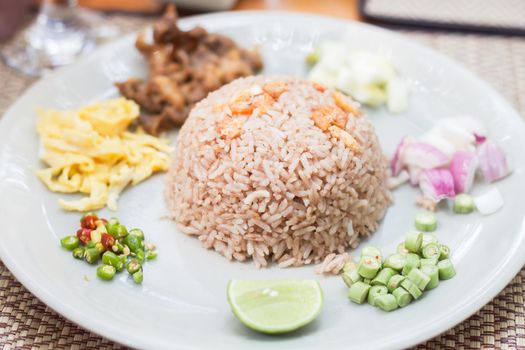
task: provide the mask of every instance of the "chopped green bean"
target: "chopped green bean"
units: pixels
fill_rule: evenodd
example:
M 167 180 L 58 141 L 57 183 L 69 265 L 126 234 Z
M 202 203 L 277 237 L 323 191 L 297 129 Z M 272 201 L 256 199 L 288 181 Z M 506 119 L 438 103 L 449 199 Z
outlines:
M 424 233 L 423 236 L 422 243 L 422 247 L 424 247 L 430 243 L 434 243 L 439 244 L 439 242 L 436 236 L 432 234 Z
M 353 270 L 357 270 L 358 264 L 353 261 L 350 261 L 345 264 L 343 268 L 343 272 L 345 272 Z
M 375 306 L 375 300 L 378 296 L 383 295 L 388 293 L 388 289 L 384 286 L 380 285 L 375 285 L 370 288 L 368 294 L 367 300 L 370 305 Z
M 405 248 L 410 252 L 414 253 L 418 253 L 420 250 L 422 243 L 423 234 L 419 232 L 412 232 L 407 235 L 407 236 L 404 243 Z
M 80 243 L 80 241 L 78 237 L 76 236 L 70 235 L 72 236 L 67 236 L 61 239 L 60 242 L 61 246 L 71 251 L 72 251 L 78 247 L 79 247 Z
M 381 267 L 379 262 L 375 258 L 368 256 L 364 256 L 361 260 L 358 267 L 358 273 L 364 278 L 373 279 L 376 275 Z
M 387 289 L 388 287 L 389 292 L 391 292 L 400 286 L 403 280 L 405 280 L 405 276 L 404 276 L 397 274 L 391 277 L 387 284 Z
M 455 213 L 462 214 L 466 214 L 471 213 L 474 209 L 474 202 L 472 196 L 462 193 L 464 194 L 458 194 L 454 199 L 453 210 Z
M 441 249 L 440 250 L 440 245 L 439 245 L 435 243 L 430 243 L 428 244 L 422 248 L 422 256 L 425 258 L 439 258 Z
M 448 246 L 442 245 L 440 247 L 440 251 L 439 260 L 441 260 L 448 259 L 450 254 L 450 250 Z
M 431 258 L 426 258 L 420 259 L 420 266 L 427 265 L 436 265 L 438 261 L 439 260 L 435 257 Z
M 397 309 L 398 305 L 397 304 L 396 298 L 391 294 L 385 294 L 379 296 L 375 298 L 375 306 L 376 306 L 385 311 L 391 311 Z
M 427 211 L 422 212 L 418 213 L 415 219 L 415 225 L 416 229 L 421 231 L 428 232 L 435 231 L 437 227 L 437 221 L 436 217 L 434 213 Z
M 398 253 L 393 253 L 395 254 L 392 254 L 386 258 L 384 263 L 384 267 L 388 267 L 393 269 L 397 271 L 401 271 L 405 265 L 406 263 L 406 256 Z
M 126 268 L 129 274 L 133 274 L 141 269 L 141 265 L 139 261 L 136 259 L 132 259 L 126 264 Z
M 133 273 L 132 277 L 135 283 L 137 284 L 141 284 L 143 281 L 143 273 L 142 269 L 141 269 L 134 273 Z
M 454 267 L 452 263 L 449 259 L 445 259 L 443 260 L 442 260 L 437 263 L 437 267 L 439 271 L 439 279 L 442 280 L 447 280 L 455 276 L 456 273 Z
M 392 291 L 392 295 L 396 298 L 397 305 L 400 307 L 403 307 L 407 305 L 412 301 L 412 297 L 409 292 L 407 292 L 404 288 L 400 287 L 398 287 Z
M 83 247 L 78 247 L 74 249 L 73 248 L 72 254 L 75 259 L 83 259 L 84 255 L 84 252 L 85 248 Z
M 437 287 L 439 283 L 439 271 L 437 266 L 433 265 L 422 265 L 420 269 L 421 271 L 422 272 L 430 278 L 430 280 L 426 287 L 426 290 L 430 290 L 433 289 Z
M 351 287 L 351 285 L 357 282 L 362 280 L 362 277 L 358 274 L 357 270 L 348 270 L 342 272 L 341 276 L 343 280 L 348 287 Z
M 397 246 L 397 253 L 402 254 L 400 255 L 405 255 L 409 253 L 408 248 L 407 250 L 404 244 L 404 242 L 403 242 L 401 243 Z
M 372 246 L 368 246 L 364 248 L 363 248 L 361 252 L 361 258 L 363 258 L 367 256 L 373 257 L 380 262 L 382 261 L 382 255 L 381 251 L 377 248 Z
M 407 274 L 409 275 L 405 276 L 417 286 L 419 290 L 423 291 L 426 287 L 430 281 L 430 277 L 425 274 L 418 268 L 414 268 Z
M 97 268 L 97 275 L 100 279 L 108 281 L 108 280 L 112 280 L 116 273 L 116 270 L 114 266 L 108 265 L 103 264 Z
M 371 281 L 371 279 L 365 278 L 362 280 L 362 282 L 370 285 Z
M 395 274 L 396 274 L 396 271 L 390 268 L 386 267 L 379 271 L 375 278 L 369 283 L 373 286 L 377 285 L 381 285 L 386 286 L 390 278 Z
M 418 299 L 422 294 L 422 292 L 411 280 L 407 279 L 406 279 L 401 283 L 401 287 L 407 291 L 414 299 Z
M 97 262 L 100 258 L 101 254 L 99 250 L 96 248 L 86 248 L 84 252 L 84 258 L 88 263 L 93 264 Z
M 412 268 L 416 268 L 420 266 L 420 260 L 419 255 L 412 253 L 408 253 L 406 256 L 406 261 L 405 265 L 402 270 L 402 275 L 406 276 L 410 271 Z
M 369 291 L 371 287 L 367 284 L 363 282 L 359 281 L 358 281 L 351 286 L 348 293 L 348 298 L 353 302 L 358 304 L 362 304 L 367 297 Z

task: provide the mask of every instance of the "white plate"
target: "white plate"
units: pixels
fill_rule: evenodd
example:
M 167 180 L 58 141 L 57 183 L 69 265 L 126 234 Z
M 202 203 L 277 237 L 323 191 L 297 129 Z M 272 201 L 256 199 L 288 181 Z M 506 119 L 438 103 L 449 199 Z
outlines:
M 117 95 L 113 82 L 145 73 L 145 64 L 133 47 L 134 34 L 106 46 L 79 62 L 39 81 L 9 109 L 0 124 L 0 256 L 9 269 L 33 293 L 52 308 L 81 326 L 121 343 L 142 348 L 194 348 L 267 349 L 276 347 L 289 349 L 354 348 L 364 349 L 406 347 L 433 337 L 463 320 L 492 299 L 522 267 L 525 261 L 525 230 L 523 198 L 525 190 L 525 158 L 519 155 L 525 148 L 525 127 L 516 112 L 489 86 L 455 63 L 432 51 L 418 46 L 395 34 L 366 25 L 334 19 L 287 13 L 256 13 L 226 13 L 182 19 L 181 23 L 186 29 L 200 23 L 208 28 L 231 36 L 244 46 L 260 45 L 264 56 L 266 73 L 305 75 L 304 56 L 321 38 L 338 38 L 348 29 L 354 46 L 384 52 L 390 56 L 403 75 L 411 80 L 410 108 L 403 116 L 391 116 L 381 111 L 370 113 L 385 151 L 390 154 L 401 136 L 407 133 L 417 134 L 430 127 L 440 118 L 456 114 L 471 114 L 486 123 L 494 140 L 501 142 L 513 161 L 514 173 L 496 185 L 505 197 L 505 207 L 497 214 L 483 218 L 476 214 L 461 216 L 442 210 L 438 214 L 440 225 L 436 235 L 451 248 L 458 275 L 406 308 L 388 314 L 368 306 L 359 306 L 348 302 L 345 288 L 339 278 L 316 276 L 312 267 L 281 269 L 274 267 L 257 271 L 250 263 L 231 263 L 216 253 L 202 248 L 197 240 L 177 232 L 173 223 L 160 218 L 166 213 L 163 197 L 163 174 L 123 193 L 117 214 L 125 225 L 142 227 L 151 241 L 158 244 L 159 259 L 145 266 L 145 280 L 142 286 L 135 286 L 124 273 L 110 284 L 97 280 L 94 267 L 72 259 L 58 244 L 59 238 L 73 233 L 78 224 L 78 214 L 64 213 L 57 204 L 58 195 L 49 192 L 34 175 L 34 169 L 42 166 L 37 158 L 38 144 L 35 128 L 36 107 L 68 108 Z M 311 325 L 294 334 L 276 337 L 257 334 L 245 328 L 231 314 L 225 295 L 226 283 L 233 278 L 318 278 L 325 292 L 325 305 L 321 316 Z M 386 252 L 393 251 L 411 225 L 417 209 L 413 203 L 417 192 L 407 186 L 395 192 L 396 204 L 390 209 L 379 230 L 369 241 Z M 477 184 L 476 193 L 487 188 Z M 91 281 L 85 281 L 83 275 L 91 276 Z M 116 215 L 105 210 L 104 215 Z

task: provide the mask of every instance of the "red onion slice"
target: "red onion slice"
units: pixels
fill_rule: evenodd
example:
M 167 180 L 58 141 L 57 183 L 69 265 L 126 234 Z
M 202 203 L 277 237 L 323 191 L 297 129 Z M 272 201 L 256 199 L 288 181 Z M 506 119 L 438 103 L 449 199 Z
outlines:
M 453 156 L 449 168 L 451 173 L 454 180 L 454 188 L 456 194 L 469 192 L 473 182 L 478 163 L 476 155 L 474 153 L 461 151 L 462 152 L 456 152 Z
M 502 148 L 497 144 L 491 141 L 486 141 L 478 147 L 477 153 L 481 170 L 486 181 L 493 182 L 498 180 L 508 175 L 510 172 L 508 165 L 506 156 Z
M 414 142 L 416 143 L 411 143 L 404 147 L 404 152 L 401 154 L 402 162 L 410 167 L 417 167 L 423 169 L 431 169 L 447 165 L 449 161 L 449 157 L 444 153 L 435 147 L 431 145 L 421 142 Z
M 419 185 L 425 197 L 437 202 L 443 199 L 447 198 L 451 198 L 455 196 L 454 185 L 454 180 L 451 173 L 448 169 L 431 169 L 422 171 L 419 178 Z
M 400 141 L 397 147 L 393 157 L 391 160 L 390 164 L 391 170 L 393 176 L 398 176 L 402 169 L 404 168 L 405 164 L 403 164 L 402 155 L 406 146 L 413 142 L 413 138 L 408 136 L 404 136 Z

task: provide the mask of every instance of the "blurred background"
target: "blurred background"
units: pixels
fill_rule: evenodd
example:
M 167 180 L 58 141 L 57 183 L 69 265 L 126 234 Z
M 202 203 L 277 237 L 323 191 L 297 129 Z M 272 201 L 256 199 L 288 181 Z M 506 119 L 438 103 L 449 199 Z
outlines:
M 68 64 L 100 44 L 118 37 L 122 34 L 139 28 L 158 17 L 169 3 L 175 3 L 181 16 L 215 11 L 240 10 L 279 10 L 307 12 L 346 18 L 352 20 L 366 21 L 385 26 L 410 27 L 422 30 L 446 30 L 505 35 L 525 35 L 525 0 L 441 0 L 279 0 L 0 0 L 0 54 L 4 64 L 26 76 L 38 77 L 49 69 Z M 125 26 L 117 19 L 126 17 Z M 134 22 L 133 17 L 142 19 Z

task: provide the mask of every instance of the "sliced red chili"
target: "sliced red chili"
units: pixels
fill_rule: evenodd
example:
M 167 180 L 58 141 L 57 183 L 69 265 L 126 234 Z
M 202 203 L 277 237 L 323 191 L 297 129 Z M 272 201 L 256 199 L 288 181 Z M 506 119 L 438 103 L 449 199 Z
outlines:
M 112 247 L 115 243 L 115 238 L 109 234 L 107 233 L 102 233 L 101 236 L 101 242 L 103 246 L 106 250 L 111 250 Z
M 91 240 L 91 230 L 87 228 L 80 228 L 76 233 L 77 236 L 84 246 L 85 245 Z

